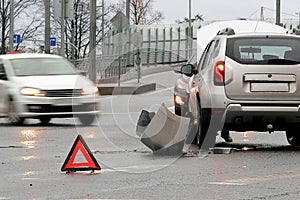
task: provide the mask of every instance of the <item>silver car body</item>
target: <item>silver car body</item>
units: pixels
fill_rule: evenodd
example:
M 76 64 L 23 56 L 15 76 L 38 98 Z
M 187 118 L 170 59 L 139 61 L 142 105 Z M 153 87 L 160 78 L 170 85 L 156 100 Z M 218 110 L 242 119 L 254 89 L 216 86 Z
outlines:
M 205 119 L 214 119 L 213 124 L 210 120 L 210 126 L 214 128 L 214 132 L 221 129 L 240 131 L 262 131 L 287 130 L 287 140 L 292 144 L 299 144 L 299 134 L 297 134 L 295 129 L 299 128 L 300 116 L 300 82 L 298 77 L 300 76 L 300 37 L 294 35 L 274 33 L 241 33 L 231 35 L 221 34 L 214 37 L 209 43 L 200 59 L 198 67 L 198 73 L 191 77 L 189 109 L 195 124 L 202 125 L 203 119 L 199 120 L 199 116 L 204 110 L 211 115 Z M 216 69 L 219 63 L 223 72 L 221 78 L 216 83 L 216 79 L 219 75 Z

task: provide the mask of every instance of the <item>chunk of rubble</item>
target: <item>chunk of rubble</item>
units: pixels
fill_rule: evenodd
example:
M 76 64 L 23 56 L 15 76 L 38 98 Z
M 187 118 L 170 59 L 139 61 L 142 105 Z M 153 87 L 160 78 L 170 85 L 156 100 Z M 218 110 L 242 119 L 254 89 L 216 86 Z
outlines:
M 184 145 L 188 134 L 190 119 L 188 118 L 178 116 L 172 113 L 163 103 L 157 112 L 157 113 L 150 112 L 143 110 L 141 113 L 137 123 L 136 133 L 140 138 L 142 143 L 152 150 L 156 154 L 182 154 Z

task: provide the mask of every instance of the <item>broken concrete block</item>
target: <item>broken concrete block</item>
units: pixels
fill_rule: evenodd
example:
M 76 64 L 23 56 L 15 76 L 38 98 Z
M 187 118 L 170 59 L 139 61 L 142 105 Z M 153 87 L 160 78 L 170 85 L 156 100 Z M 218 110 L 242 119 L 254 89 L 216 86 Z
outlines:
M 157 113 L 152 118 L 149 116 L 154 115 L 146 111 L 142 111 L 138 124 L 137 129 L 137 133 L 140 137 L 143 144 L 144 144 L 154 152 L 167 152 L 170 150 L 174 150 L 175 153 L 182 152 L 184 143 L 187 137 L 190 119 L 178 116 L 173 113 L 163 104 L 162 104 Z M 145 125 L 149 122 L 148 126 L 140 126 Z

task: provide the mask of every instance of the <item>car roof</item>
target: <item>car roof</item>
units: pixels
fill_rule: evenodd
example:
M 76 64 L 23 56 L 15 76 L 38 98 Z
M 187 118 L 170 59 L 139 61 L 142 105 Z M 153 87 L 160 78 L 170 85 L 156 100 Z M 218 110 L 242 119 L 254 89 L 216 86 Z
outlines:
M 6 60 L 15 59 L 32 58 L 61 58 L 61 57 L 57 55 L 47 54 L 30 53 L 20 53 L 18 54 L 10 54 L 0 55 L 0 59 L 8 59 Z
M 242 20 L 231 20 L 229 21 L 221 21 L 212 23 L 202 27 L 201 28 L 197 30 L 197 60 L 199 60 L 202 53 L 207 45 L 212 39 L 216 37 L 217 33 L 221 30 L 225 28 L 231 28 L 234 30 L 235 34 L 242 33 L 248 33 L 253 32 L 257 33 L 262 32 L 271 32 L 284 34 L 288 32 L 288 30 L 280 26 L 270 23 L 262 21 Z
M 248 33 L 239 33 L 232 35 L 227 35 L 229 36 L 223 35 L 221 35 L 226 37 L 229 38 L 246 37 L 264 37 L 269 36 L 274 37 L 291 38 L 297 38 L 299 39 L 300 37 L 296 35 L 285 33 L 281 33 L 265 32 L 258 32 L 260 33 L 253 32 L 255 33 L 252 32 Z

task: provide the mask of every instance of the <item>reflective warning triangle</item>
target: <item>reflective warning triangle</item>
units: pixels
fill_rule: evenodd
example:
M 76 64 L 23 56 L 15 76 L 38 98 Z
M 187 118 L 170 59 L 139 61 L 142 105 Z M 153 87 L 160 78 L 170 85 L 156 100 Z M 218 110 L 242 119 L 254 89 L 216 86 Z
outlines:
M 61 166 L 61 171 L 81 171 L 96 170 L 100 170 L 101 168 L 98 163 L 94 156 L 92 154 L 89 148 L 81 135 L 78 135 L 66 159 L 62 167 Z M 74 162 L 75 158 L 79 152 L 79 150 L 86 160 L 85 162 Z

